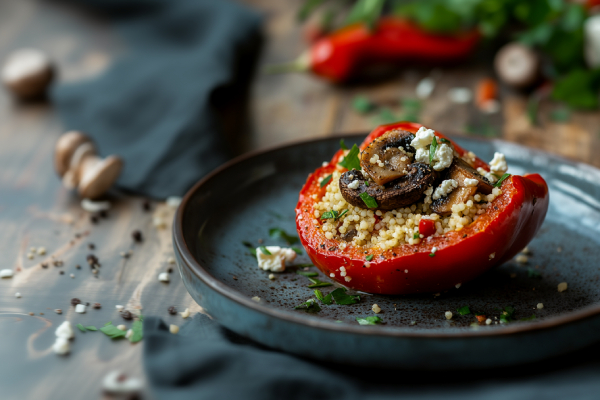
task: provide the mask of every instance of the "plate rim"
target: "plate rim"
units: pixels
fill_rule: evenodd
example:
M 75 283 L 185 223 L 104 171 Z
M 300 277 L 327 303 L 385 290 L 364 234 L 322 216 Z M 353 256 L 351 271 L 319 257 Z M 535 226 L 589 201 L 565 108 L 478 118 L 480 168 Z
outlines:
M 339 324 L 332 321 L 310 317 L 306 315 L 268 307 L 254 301 L 211 275 L 193 256 L 183 236 L 183 214 L 194 194 L 207 182 L 224 171 L 246 160 L 273 152 L 301 145 L 352 137 L 365 137 L 368 133 L 337 133 L 322 137 L 296 140 L 251 151 L 229 160 L 206 175 L 188 190 L 176 211 L 172 228 L 173 243 L 189 270 L 208 287 L 227 299 L 251 310 L 286 322 L 339 333 L 398 338 L 427 339 L 441 339 L 489 337 L 502 337 L 560 328 L 564 325 L 585 320 L 600 315 L 600 303 L 563 315 L 548 318 L 547 320 L 505 325 L 501 329 L 471 330 L 448 332 L 409 331 L 406 327 L 370 326 Z M 449 134 L 451 138 L 463 138 L 483 142 L 500 143 L 518 147 L 551 158 L 556 161 L 578 167 L 584 166 L 600 176 L 600 169 L 592 165 L 541 150 L 495 138 L 484 138 L 458 134 Z

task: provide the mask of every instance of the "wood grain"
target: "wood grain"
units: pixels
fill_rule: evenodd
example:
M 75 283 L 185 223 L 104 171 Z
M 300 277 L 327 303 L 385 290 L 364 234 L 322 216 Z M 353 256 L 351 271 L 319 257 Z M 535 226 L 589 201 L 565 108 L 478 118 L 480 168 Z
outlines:
M 87 399 L 100 397 L 101 378 L 110 371 L 119 369 L 142 378 L 141 344 L 133 345 L 126 341 L 114 342 L 98 332 L 76 333 L 70 357 L 60 357 L 50 352 L 56 326 L 64 320 L 98 326 L 110 320 L 128 325 L 114 309 L 118 303 L 139 314 L 160 316 L 170 323 L 183 324 L 182 317 L 167 314 L 167 307 L 174 305 L 181 311 L 188 307 L 195 312 L 201 311 L 186 292 L 177 273 L 173 273 L 169 284 L 157 282 L 157 275 L 169 267 L 167 259 L 173 255 L 170 232 L 171 211 L 163 204 L 153 203 L 153 209 L 165 217 L 168 227 L 156 230 L 152 222 L 153 213 L 142 211 L 142 199 L 114 193 L 109 217 L 96 224 L 90 222 L 89 214 L 81 210 L 77 197 L 62 188 L 52 169 L 52 148 L 63 128 L 50 104 L 17 104 L 4 91 L 0 91 L 0 238 L 1 268 L 15 268 L 15 277 L 0 281 L 0 334 L 4 339 L 0 345 L 0 385 L 3 399 Z M 480 135 L 484 132 L 600 166 L 599 149 L 600 114 L 596 113 L 575 113 L 568 123 L 553 122 L 547 117 L 556 104 L 546 101 L 540 105 L 540 124 L 534 127 L 528 119 L 526 97 L 517 93 L 503 93 L 501 113 L 485 115 L 471 105 L 453 105 L 447 99 L 448 88 L 459 86 L 474 88 L 480 78 L 492 75 L 488 66 L 476 63 L 442 71 L 400 70 L 390 79 L 370 85 L 333 86 L 308 74 L 268 76 L 259 74 L 252 86 L 249 148 L 255 149 L 299 139 L 324 136 L 332 133 L 366 131 L 374 127 L 376 114 L 361 115 L 352 109 L 352 100 L 357 94 L 366 95 L 378 104 L 400 114 L 399 98 L 413 98 L 418 79 L 433 74 L 436 78 L 436 88 L 431 98 L 422 104 L 421 121 L 442 131 L 465 132 L 467 127 Z M 27 0 L 0 2 L 0 60 L 12 49 L 27 46 L 38 47 L 48 52 L 58 64 L 62 82 L 83 79 L 100 73 L 122 49 L 123 44 L 104 22 L 61 3 Z M 265 13 L 267 41 L 261 65 L 292 60 L 305 49 L 301 29 L 295 22 L 296 1 L 245 0 Z M 100 302 L 102 309 L 76 315 L 69 301 L 74 297 L 91 303 Z M 86 254 L 97 254 L 102 266 L 96 279 L 86 263 Z M 47 247 L 48 255 L 28 259 L 26 255 L 31 247 Z M 129 233 L 136 229 L 142 230 L 145 240 L 140 244 L 133 243 Z M 43 268 L 41 264 L 52 260 L 51 256 L 64 261 L 64 266 Z M 134 253 L 125 260 L 118 253 L 130 250 Z M 58 307 L 64 311 L 60 316 L 54 312 Z

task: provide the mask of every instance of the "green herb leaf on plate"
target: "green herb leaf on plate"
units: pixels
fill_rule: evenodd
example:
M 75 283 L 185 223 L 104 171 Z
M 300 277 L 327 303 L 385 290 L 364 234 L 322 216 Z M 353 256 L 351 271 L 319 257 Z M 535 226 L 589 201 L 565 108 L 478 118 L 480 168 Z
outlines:
M 435 154 L 437 147 L 437 141 L 436 136 L 434 136 L 431 144 L 430 147 L 429 159 L 430 165 L 433 165 L 433 162 Z
M 315 277 L 319 275 L 318 272 L 310 271 L 296 271 L 296 274 L 301 275 L 307 277 Z
M 505 323 L 509 323 L 510 322 L 514 319 L 513 316 L 515 311 L 514 307 L 510 306 L 506 306 L 501 314 L 499 318 L 501 322 Z
M 270 228 L 269 233 L 270 237 L 274 239 L 280 239 L 280 238 L 284 240 L 290 245 L 294 244 L 298 242 L 299 242 L 299 238 L 296 236 L 290 235 L 282 229 L 280 228 Z
M 296 254 L 301 255 L 303 254 L 302 248 L 301 250 L 299 247 L 292 246 L 294 247 L 291 247 L 291 248 Z
M 366 205 L 370 208 L 374 208 L 378 207 L 378 205 L 375 199 L 372 197 L 366 192 L 362 192 L 360 195 L 361 198 Z
M 344 139 L 341 139 L 340 142 L 340 146 L 342 150 L 348 150 L 348 148 L 345 143 Z
M 96 331 L 99 329 L 94 326 L 85 326 L 85 329 L 89 331 Z
M 465 315 L 471 314 L 471 312 L 469 306 L 464 306 L 457 309 L 457 311 L 459 314 L 464 316 Z
M 115 339 L 124 338 L 126 334 L 126 332 L 119 329 L 116 326 L 112 325 L 109 321 L 109 323 L 101 328 L 99 330 L 112 339 Z
M 332 295 L 331 293 L 325 296 L 323 294 L 320 290 L 316 289 L 314 291 L 316 297 L 322 302 L 326 305 L 331 305 L 332 303 Z
M 361 318 L 363 317 L 357 317 L 356 320 L 360 325 L 375 325 L 381 323 L 381 318 L 377 316 L 368 316 L 368 317 Z
M 503 181 L 507 178 L 511 176 L 511 174 L 505 173 L 500 178 L 493 186 L 496 187 L 500 187 Z
M 336 304 L 341 305 L 346 305 L 355 304 L 360 301 L 360 295 L 350 295 L 346 294 L 346 289 L 342 288 L 338 288 L 330 293 L 335 301 Z
M 78 327 L 80 331 L 85 332 L 86 332 L 86 328 L 80 323 L 79 323 L 75 326 L 77 326 L 77 329 Z
M 321 309 L 315 299 L 309 299 L 309 300 L 295 307 L 295 309 L 300 309 L 306 311 L 304 312 L 314 313 L 320 311 Z
M 371 261 L 373 259 L 374 255 L 367 255 L 366 257 L 366 261 Z
M 267 255 L 272 255 L 272 253 L 264 246 L 259 246 L 260 251 L 264 254 Z
M 529 317 L 525 317 L 518 320 L 520 321 L 532 321 L 536 319 L 536 318 L 535 314 L 534 314 Z
M 361 169 L 360 165 L 360 161 L 358 156 L 361 151 L 355 143 L 348 153 L 343 159 L 342 161 L 337 164 L 349 170 L 355 169 L 360 170 Z
M 135 343 L 140 341 L 143 337 L 143 317 L 140 316 L 141 319 L 134 321 L 131 328 L 133 332 L 129 339 L 131 343 Z
M 320 281 L 320 280 L 313 277 L 308 277 L 309 281 L 310 281 L 313 283 L 307 286 L 309 288 L 314 288 L 323 287 L 332 286 L 332 284 L 328 282 L 326 282 Z

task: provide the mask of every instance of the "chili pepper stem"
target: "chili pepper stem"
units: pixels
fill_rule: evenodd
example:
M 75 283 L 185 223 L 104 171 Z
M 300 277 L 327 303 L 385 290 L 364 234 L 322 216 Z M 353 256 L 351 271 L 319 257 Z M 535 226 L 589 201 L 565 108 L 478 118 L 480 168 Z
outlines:
M 269 75 L 285 73 L 296 72 L 306 72 L 310 70 L 310 59 L 308 53 L 304 53 L 299 57 L 295 60 L 291 62 L 280 64 L 276 64 L 268 65 L 263 69 L 263 73 Z

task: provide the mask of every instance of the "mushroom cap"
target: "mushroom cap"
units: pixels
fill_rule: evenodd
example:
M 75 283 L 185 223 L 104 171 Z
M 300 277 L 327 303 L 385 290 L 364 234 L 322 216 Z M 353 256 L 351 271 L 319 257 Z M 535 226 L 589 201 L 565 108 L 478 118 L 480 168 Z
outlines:
M 508 85 L 518 88 L 526 87 L 535 83 L 538 77 L 540 65 L 540 61 L 539 57 L 532 49 L 517 42 L 513 42 L 502 47 L 495 56 L 494 63 L 495 70 L 500 79 Z
M 360 163 L 362 170 L 372 178 L 377 184 L 382 185 L 399 178 L 408 172 L 407 168 L 412 162 L 415 150 L 410 144 L 415 135 L 410 132 L 401 130 L 392 130 L 374 140 L 362 151 Z M 377 155 L 377 162 L 371 163 L 371 159 Z M 384 163 L 383 167 L 379 166 L 378 163 Z
M 59 175 L 62 178 L 71 167 L 72 163 L 72 158 L 76 150 L 84 143 L 92 143 L 91 139 L 81 132 L 77 131 L 69 131 L 60 137 L 55 146 L 54 164 L 56 171 Z
M 54 77 L 54 69 L 49 57 L 43 52 L 37 49 L 25 48 L 13 52 L 9 55 L 4 64 L 0 73 L 2 81 L 7 88 L 16 96 L 24 100 L 38 98 L 43 96 Z
M 348 171 L 341 176 L 339 182 L 340 191 L 345 200 L 356 207 L 368 208 L 360 196 L 361 193 L 365 192 L 375 199 L 378 205 L 376 209 L 383 210 L 390 210 L 411 205 L 421 199 L 428 187 L 433 185 L 438 178 L 439 174 L 426 164 L 418 163 L 413 163 L 407 167 L 408 174 L 383 186 L 371 182 L 368 187 L 365 183 L 365 177 L 361 172 L 356 170 Z M 348 188 L 348 185 L 355 180 L 359 180 L 359 186 L 355 189 Z M 353 176 L 352 180 L 349 176 Z
M 108 191 L 118 178 L 121 172 L 123 165 L 123 161 L 118 156 L 111 156 L 100 160 L 89 170 L 84 173 L 79 182 L 78 191 L 83 198 L 94 199 L 99 197 Z

